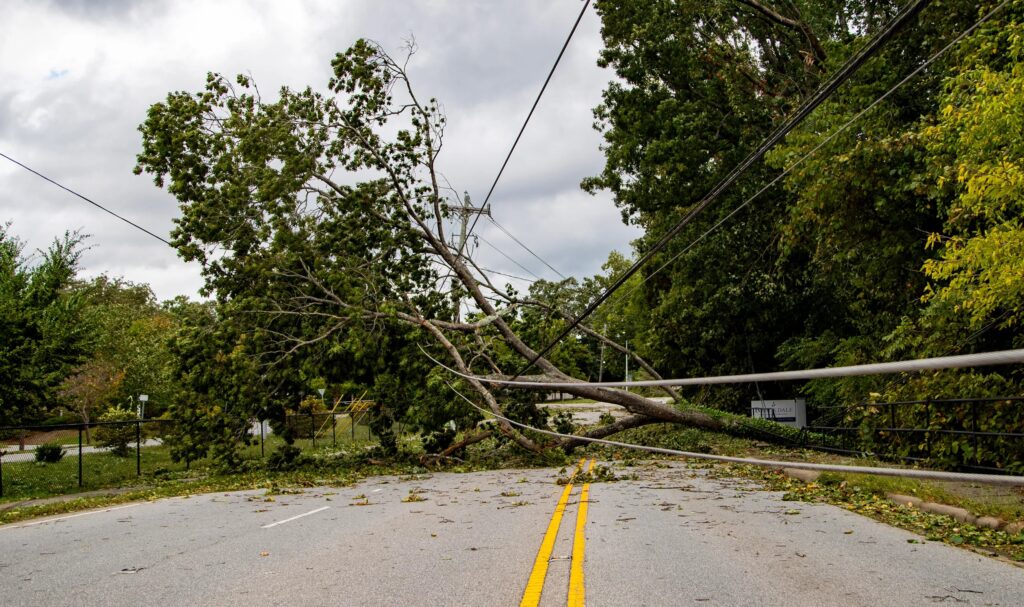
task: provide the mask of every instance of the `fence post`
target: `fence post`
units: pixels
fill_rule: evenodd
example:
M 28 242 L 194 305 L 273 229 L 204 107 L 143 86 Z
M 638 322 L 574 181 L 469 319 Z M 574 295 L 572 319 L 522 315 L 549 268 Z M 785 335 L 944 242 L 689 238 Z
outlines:
M 264 420 L 259 420 L 260 430 L 260 434 L 261 458 L 265 458 L 265 449 L 264 442 L 265 444 L 264 430 Z
M 0 498 L 4 497 L 3 496 L 3 488 L 2 459 L 4 452 L 1 448 L 0 450 Z
M 928 459 L 931 460 L 931 449 L 930 445 L 931 431 L 931 420 L 930 401 L 925 401 L 926 411 L 926 431 L 925 435 L 926 439 L 926 454 Z
M 897 440 L 899 433 L 895 432 L 896 427 L 895 404 L 890 403 L 889 407 L 890 411 L 890 439 L 889 444 L 896 446 Z M 899 448 L 897 445 L 897 449 L 892 453 L 897 453 Z
M 83 452 L 83 426 L 79 424 L 78 431 L 78 485 L 80 489 L 83 485 L 83 462 L 82 458 Z
M 332 437 L 332 447 L 336 447 L 337 444 L 336 439 L 336 415 L 332 410 L 331 415 Z
M 136 422 L 137 460 L 137 477 L 141 475 L 141 420 L 137 420 Z
M 311 428 L 312 446 L 315 450 L 316 446 L 316 436 L 317 430 L 315 424 L 315 414 L 311 410 L 310 414 L 311 422 Z
M 980 441 L 978 425 L 978 421 L 976 403 L 975 401 L 971 401 L 970 405 L 972 420 L 972 428 L 974 433 L 973 439 L 975 450 L 975 462 L 980 464 L 981 462 Z

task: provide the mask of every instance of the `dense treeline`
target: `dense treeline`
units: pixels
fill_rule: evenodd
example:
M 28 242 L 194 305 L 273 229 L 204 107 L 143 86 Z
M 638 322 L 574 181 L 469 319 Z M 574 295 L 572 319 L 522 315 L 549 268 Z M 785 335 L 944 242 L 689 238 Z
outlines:
M 701 235 L 998 4 L 950 1 L 933 3 L 860 72 L 649 264 L 625 306 L 648 312 L 632 318 L 632 342 L 668 376 L 704 375 L 837 365 L 1020 347 L 1024 253 L 1021 229 L 1024 116 L 1020 3 L 1012 3 L 920 74 L 875 107 L 706 238 Z M 600 60 L 620 78 L 609 85 L 594 116 L 605 139 L 605 171 L 583 182 L 586 189 L 612 191 L 625 219 L 646 229 L 636 251 L 643 253 L 805 97 L 901 7 L 899 2 L 788 2 L 651 0 L 598 2 L 606 47 Z M 1019 392 L 1019 373 L 1006 369 L 922 375 L 914 378 L 872 378 L 814 383 L 808 386 L 760 386 L 772 397 L 804 391 L 823 404 L 896 397 L 978 396 Z M 740 407 L 756 392 L 753 385 L 702 393 L 701 399 L 726 408 Z

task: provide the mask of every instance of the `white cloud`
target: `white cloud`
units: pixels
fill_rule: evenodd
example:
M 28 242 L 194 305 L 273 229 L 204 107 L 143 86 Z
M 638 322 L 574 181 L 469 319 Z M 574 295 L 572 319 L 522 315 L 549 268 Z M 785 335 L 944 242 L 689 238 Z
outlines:
M 141 141 L 136 130 L 150 105 L 174 90 L 200 90 L 208 70 L 224 73 L 252 72 L 265 94 L 282 86 L 323 88 L 330 75 L 330 59 L 360 37 L 373 38 L 397 53 L 411 33 L 420 47 L 409 66 L 418 91 L 441 100 L 450 119 L 442 168 L 458 190 L 467 189 L 481 203 L 577 13 L 580 3 L 540 1 L 466 2 L 459 0 L 377 2 L 373 0 L 280 2 L 269 0 L 143 2 L 66 0 L 52 3 L 8 0 L 0 26 L 0 70 L 0 150 L 166 237 L 178 208 L 171 197 L 131 171 Z M 610 75 L 594 66 L 601 43 L 597 16 L 591 10 L 583 22 L 491 200 L 496 219 L 564 273 L 593 274 L 613 248 L 625 250 L 637 231 L 623 225 L 608 196 L 591 197 L 578 190 L 579 180 L 601 169 L 600 136 L 591 129 L 591 111 Z M 13 231 L 34 247 L 43 247 L 67 229 L 83 229 L 95 246 L 83 258 L 87 275 L 106 273 L 151 284 L 160 298 L 196 293 L 201 283 L 197 267 L 182 263 L 168 247 L 10 164 L 0 160 L 0 221 L 13 220 Z M 480 233 L 535 272 L 549 271 L 484 221 Z M 516 275 L 523 271 L 483 246 L 480 253 L 487 266 Z

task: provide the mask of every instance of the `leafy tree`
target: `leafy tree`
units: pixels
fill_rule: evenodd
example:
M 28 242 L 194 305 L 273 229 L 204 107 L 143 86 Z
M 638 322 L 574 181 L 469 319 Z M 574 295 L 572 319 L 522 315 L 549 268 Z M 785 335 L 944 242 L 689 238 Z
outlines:
M 785 177 L 784 188 L 769 189 L 734 217 L 731 212 L 894 84 L 978 17 L 977 3 L 955 1 L 922 13 L 914 26 L 901 33 L 762 162 L 756 164 L 647 266 L 639 289 L 650 324 L 636 339 L 644 357 L 669 375 L 719 374 L 876 361 L 894 329 L 919 312 L 918 300 L 935 265 L 924 265 L 937 254 L 924 247 L 926 235 L 940 230 L 945 196 L 929 186 L 928 168 L 935 150 L 916 132 L 921 121 L 937 112 L 942 70 L 930 70 L 894 94 Z M 611 191 L 625 218 L 647 229 L 637 248 L 641 254 L 758 144 L 812 90 L 900 8 L 897 2 L 764 3 L 736 0 L 701 3 L 682 0 L 598 1 L 606 46 L 600 61 L 617 72 L 594 116 L 605 138 L 606 166 L 602 173 L 584 181 L 584 188 Z M 810 389 L 819 400 L 830 401 L 880 389 L 880 379 L 862 378 L 845 382 L 815 382 Z M 756 386 L 740 386 L 700 393 L 723 408 L 742 406 Z M 768 389 L 790 393 L 801 386 L 774 386 Z
M 213 338 L 192 334 L 182 352 L 197 364 L 189 368 L 202 385 L 217 385 L 218 366 L 200 361 L 219 360 L 243 367 L 242 356 L 252 360 L 255 382 L 234 388 L 238 392 L 260 385 L 266 400 L 294 398 L 314 379 L 327 376 L 327 361 L 355 357 L 359 368 L 412 380 L 418 395 L 445 390 L 435 370 L 416 375 L 427 363 L 417 352 L 424 337 L 430 341 L 424 347 L 464 372 L 503 373 L 536 354 L 514 327 L 517 314 L 534 303 L 520 301 L 447 244 L 451 215 L 437 161 L 446 124 L 436 101 L 417 98 L 403 66 L 371 42 L 361 41 L 334 59 L 330 93 L 282 88 L 274 102 L 261 97 L 246 75 L 231 81 L 211 73 L 201 93 L 174 93 L 151 107 L 142 127 L 143 144 L 136 171 L 152 173 L 156 183 L 178 197 L 183 212 L 172 237 L 181 255 L 202 265 L 208 293 L 215 295 L 225 335 Z M 635 394 L 580 386 L 571 393 L 622 404 L 637 415 L 600 431 L 606 433 L 657 420 L 718 426 L 718 421 L 700 412 L 678 410 Z M 479 317 L 461 321 L 438 267 L 443 267 L 480 311 Z M 491 411 L 501 411 L 494 394 L 476 379 L 459 383 L 473 390 Z M 544 357 L 535 363 L 544 378 L 567 380 L 570 376 Z M 537 450 L 539 445 L 502 422 L 500 430 L 526 449 Z M 376 374 L 362 385 L 395 387 Z M 225 396 L 208 390 L 203 397 L 211 404 Z
M 24 254 L 24 246 L 9 230 L 9 225 L 0 228 L 0 335 L 4 336 L 0 344 L 0 424 L 26 423 L 39 420 L 43 406 L 52 401 L 61 382 L 74 366 L 84 359 L 90 333 L 83 315 L 84 299 L 71 288 L 82 250 L 83 236 L 71 232 L 58 239 L 46 250 L 29 257 Z
M 94 358 L 81 364 L 64 380 L 58 393 L 62 399 L 72 403 L 81 417 L 81 421 L 85 424 L 86 441 L 91 444 L 91 430 L 89 425 L 93 417 L 93 412 L 104 411 L 113 402 L 120 400 L 125 372 L 107 360 Z
M 635 2 L 607 0 L 595 3 L 602 18 L 605 44 L 599 64 L 614 69 L 618 79 L 607 86 L 602 103 L 595 110 L 596 126 L 605 137 L 606 165 L 600 174 L 583 181 L 585 190 L 610 190 L 627 221 L 644 226 L 645 236 L 635 243 L 641 255 L 750 152 L 847 53 L 836 41 L 852 37 L 851 29 L 870 30 L 887 10 L 858 10 L 841 2 L 790 2 L 776 8 L 762 2 L 650 0 Z M 775 353 L 779 343 L 805 327 L 801 320 L 819 310 L 805 286 L 799 264 L 778 263 L 778 221 L 787 201 L 783 191 L 762 193 L 755 208 L 730 219 L 729 214 L 775 175 L 771 167 L 757 164 L 654 259 L 627 289 L 635 300 L 628 304 L 646 320 L 632 341 L 644 357 L 667 375 L 700 375 L 770 370 L 776 366 Z M 733 388 L 691 393 L 729 407 L 740 405 L 740 392 Z
M 109 449 L 111 453 L 119 457 L 127 457 L 130 453 L 129 445 L 137 440 L 137 429 L 135 424 L 129 423 L 137 419 L 135 412 L 129 409 L 114 406 L 108 408 L 99 418 L 100 422 L 105 424 L 98 427 L 96 431 L 98 441 L 100 445 Z

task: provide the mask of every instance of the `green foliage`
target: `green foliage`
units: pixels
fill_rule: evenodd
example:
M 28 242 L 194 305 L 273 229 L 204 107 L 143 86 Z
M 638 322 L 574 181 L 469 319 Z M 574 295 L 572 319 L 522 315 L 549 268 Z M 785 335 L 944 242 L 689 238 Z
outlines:
M 576 425 L 573 421 L 573 414 L 568 411 L 561 411 L 551 416 L 549 424 L 556 432 L 563 434 L 571 434 L 576 430 Z
M 626 330 L 637 350 L 665 375 L 711 375 L 841 365 L 1022 347 L 1019 320 L 1024 309 L 1024 255 L 1020 200 L 1024 198 L 1024 136 L 1021 7 L 1013 3 L 924 73 L 910 81 L 828 142 L 824 140 L 996 4 L 955 1 L 922 13 L 916 25 L 888 43 L 884 50 L 673 240 L 619 295 L 640 320 Z M 594 116 L 607 144 L 604 172 L 583 182 L 586 189 L 611 191 L 624 216 L 647 230 L 635 247 L 640 254 L 677 221 L 825 76 L 859 48 L 898 7 L 896 2 L 793 2 L 773 8 L 802 25 L 803 36 L 741 3 L 673 0 L 598 1 L 606 47 L 600 60 L 620 77 L 608 86 Z M 1018 394 L 1019 370 L 955 371 L 901 378 L 865 377 L 763 386 L 761 390 L 808 394 L 813 405 L 853 404 L 875 394 L 885 400 Z M 739 412 L 754 393 L 754 385 L 691 391 L 692 400 Z M 970 441 L 962 437 L 934 441 L 936 463 L 961 466 L 977 455 Z M 864 418 L 866 445 L 899 453 L 911 448 L 909 438 L 871 435 L 874 419 Z M 992 404 L 990 428 L 1019 429 L 1024 421 L 1009 406 Z M 779 172 L 789 169 L 782 186 L 762 192 L 742 213 L 726 216 Z M 1003 447 L 995 459 L 1010 466 L 1020 455 Z M 962 414 L 935 423 L 963 424 Z M 594 280 L 610 280 L 620 269 Z
M 429 454 L 436 454 L 440 453 L 453 444 L 457 434 L 455 430 L 446 425 L 439 430 L 429 433 L 422 438 L 422 443 L 424 451 Z
M 37 446 L 34 453 L 35 461 L 41 463 L 57 463 L 62 459 L 64 454 L 62 445 L 58 443 L 45 443 Z
M 130 445 L 136 442 L 137 435 L 136 424 L 130 422 L 137 419 L 135 411 L 114 406 L 107 409 L 97 420 L 104 424 L 96 428 L 96 435 L 99 445 L 108 449 L 113 454 L 119 457 L 126 457 L 131 454 Z
M 399 447 L 397 437 L 394 429 L 395 421 L 394 413 L 389 407 L 383 406 L 379 406 L 374 412 L 370 424 L 370 430 L 378 437 L 380 450 L 384 456 L 389 457 L 397 455 Z
M 0 425 L 35 422 L 42 416 L 41 405 L 55 401 L 57 386 L 74 366 L 84 359 L 90 335 L 90 329 L 83 314 L 84 301 L 81 295 L 70 289 L 83 248 L 84 236 L 70 232 L 59 238 L 45 251 L 40 251 L 33 255 L 26 255 L 21 241 L 11 234 L 8 226 L 0 226 L 0 335 L 4 336 L 0 342 Z
M 241 427 L 243 419 L 270 419 L 283 437 L 294 438 L 296 432 L 284 424 L 286 414 L 314 389 L 325 388 L 329 395 L 362 394 L 386 407 L 386 417 L 370 420 L 388 450 L 394 446 L 390 426 L 396 419 L 428 431 L 453 418 L 464 428 L 474 417 L 431 378 L 432 366 L 420 355 L 418 318 L 452 319 L 452 300 L 436 289 L 438 276 L 429 253 L 441 246 L 424 232 L 425 224 L 446 219 L 435 186 L 422 178 L 422 170 L 431 167 L 444 122 L 435 100 L 402 106 L 391 89 L 405 73 L 375 44 L 361 41 L 335 57 L 328 93 L 282 88 L 276 100 L 263 99 L 247 76 L 232 80 L 210 73 L 203 91 L 193 94 L 178 92 L 152 107 L 141 129 L 143 142 L 136 172 L 148 172 L 180 200 L 182 216 L 172 237 L 183 257 L 202 263 L 206 292 L 217 295 L 217 306 L 187 322 L 171 348 L 180 358 L 179 373 L 188 397 L 173 413 L 189 420 L 181 444 L 199 445 L 210 432 L 211 416 L 184 413 L 188 407 L 230 418 L 225 425 Z M 352 185 L 341 185 L 329 176 L 346 171 L 372 178 Z M 398 128 L 380 129 L 391 120 Z
M 923 300 L 973 331 L 995 321 L 1002 329 L 1018 326 L 1024 314 L 1024 157 L 1024 70 L 1024 26 L 1017 20 L 1023 11 L 1017 6 L 1011 14 L 980 29 L 960 54 L 954 73 L 945 81 L 940 112 L 920 130 L 922 139 L 931 155 L 930 169 L 938 191 L 952 196 L 944 210 L 942 231 L 933 233 L 927 244 L 938 251 L 938 256 L 924 264 L 924 274 L 931 280 Z
M 309 458 L 303 454 L 301 449 L 291 444 L 283 444 L 267 458 L 266 466 L 269 470 L 282 471 L 294 470 L 301 467 L 309 462 Z

